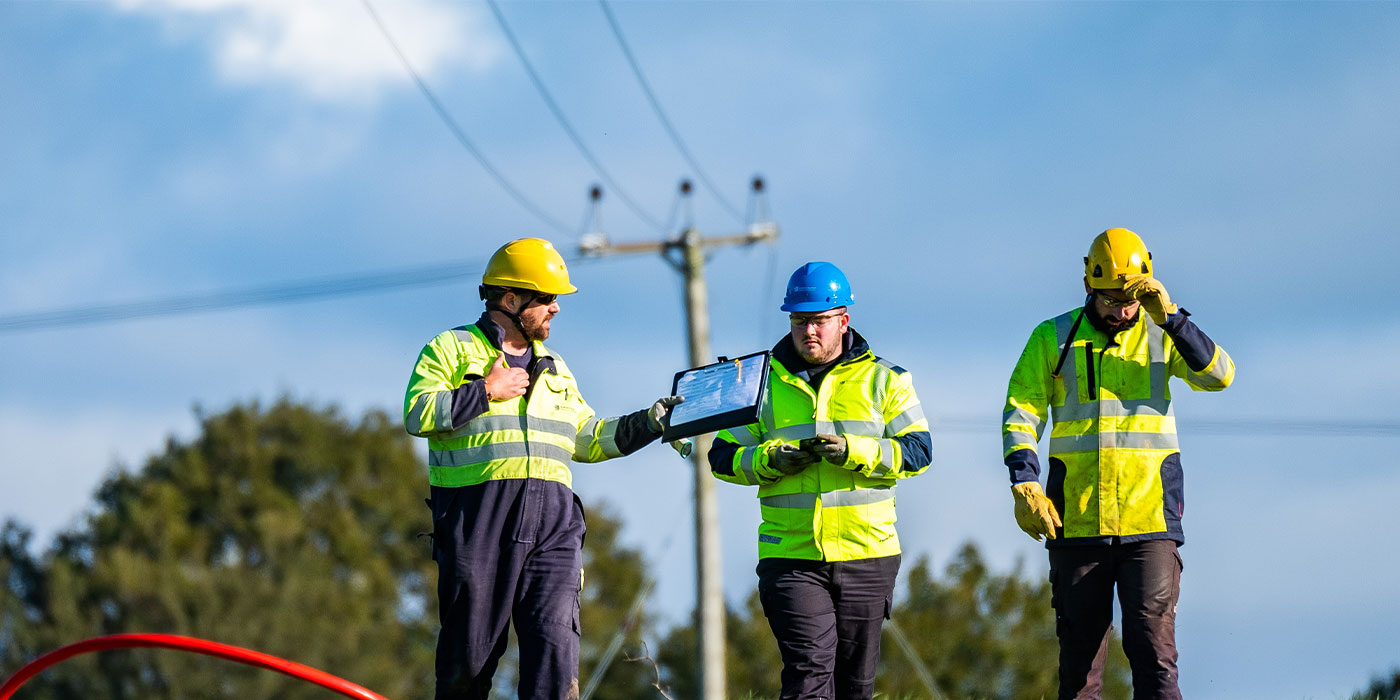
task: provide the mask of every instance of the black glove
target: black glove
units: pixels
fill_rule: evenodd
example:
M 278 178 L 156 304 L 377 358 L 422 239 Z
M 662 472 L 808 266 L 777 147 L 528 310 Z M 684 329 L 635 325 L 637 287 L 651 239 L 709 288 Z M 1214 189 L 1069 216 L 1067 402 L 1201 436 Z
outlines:
M 768 450 L 768 465 L 785 475 L 795 475 L 818 460 L 817 456 L 790 444 L 780 444 Z

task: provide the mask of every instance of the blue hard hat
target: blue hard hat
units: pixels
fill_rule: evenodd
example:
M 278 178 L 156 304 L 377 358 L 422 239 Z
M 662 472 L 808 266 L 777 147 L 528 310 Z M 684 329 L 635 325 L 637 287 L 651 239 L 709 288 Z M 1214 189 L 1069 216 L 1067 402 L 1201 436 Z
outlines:
M 818 312 L 851 305 L 854 301 L 849 282 L 843 272 L 833 264 L 828 262 L 808 262 L 797 269 L 790 277 L 781 310 L 787 312 Z

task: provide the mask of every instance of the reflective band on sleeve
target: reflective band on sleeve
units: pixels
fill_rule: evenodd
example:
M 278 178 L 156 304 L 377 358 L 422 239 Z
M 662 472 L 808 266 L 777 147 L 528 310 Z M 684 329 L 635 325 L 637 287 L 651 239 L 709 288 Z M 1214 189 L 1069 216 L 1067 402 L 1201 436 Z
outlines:
M 762 507 L 790 509 L 813 509 L 820 499 L 819 493 L 796 493 L 762 497 L 759 500 Z
M 596 417 L 589 417 L 578 430 L 575 440 L 574 454 L 581 457 L 589 454 L 589 448 L 593 441 L 593 434 L 600 420 Z
M 567 465 L 573 457 L 566 449 L 553 445 L 543 443 L 501 442 L 453 450 L 429 450 L 429 466 L 452 467 L 474 465 L 492 460 L 533 457 L 555 460 Z
M 1013 448 L 1028 448 L 1033 449 L 1038 442 L 1034 435 L 1018 431 L 1005 431 L 1003 434 L 1003 446 L 1005 451 L 1009 451 Z
M 1030 429 L 1035 432 L 1043 431 L 1045 421 L 1033 413 L 1024 409 L 1018 407 L 1014 407 L 1007 410 L 1003 413 L 1003 426 L 1010 424 L 1015 429 L 1023 426 Z
M 417 435 L 423 433 L 423 413 L 426 403 L 433 393 L 426 393 L 417 397 L 409 410 L 408 414 L 405 418 L 405 428 L 411 434 Z
M 1050 450 L 1052 454 L 1095 451 L 1110 448 L 1156 450 L 1179 450 L 1177 436 L 1171 433 L 1119 432 L 1104 432 L 1095 434 L 1055 437 L 1050 439 Z
M 747 429 L 743 427 L 739 427 L 725 431 L 728 437 L 722 438 L 741 446 L 755 446 L 759 444 L 758 439 Z
M 620 423 L 620 418 L 609 418 L 602 421 L 603 425 L 598 439 L 599 445 L 605 457 L 614 458 L 620 457 L 624 455 L 617 444 L 617 433 Z
M 877 441 L 880 447 L 880 459 L 879 463 L 873 466 L 870 475 L 873 478 L 877 478 L 888 477 L 896 471 L 897 467 L 894 463 L 895 459 L 894 454 L 895 451 L 893 441 L 888 439 L 879 439 Z
M 828 492 L 821 494 L 821 502 L 823 507 L 833 507 L 867 505 L 895 499 L 894 488 L 869 488 L 850 490 Z
M 746 447 L 740 449 L 740 469 L 751 484 L 756 485 L 760 483 L 755 471 L 754 470 L 754 461 L 757 450 L 757 447 Z
M 1199 387 L 1206 389 L 1220 389 L 1228 386 L 1228 381 L 1233 370 L 1233 364 L 1227 353 L 1226 355 L 1217 344 L 1210 364 L 1201 372 L 1188 371 L 1188 375 L 1192 383 Z
M 434 417 L 436 429 L 440 431 L 454 429 L 452 422 L 452 391 L 443 391 L 439 392 L 434 392 L 435 396 L 435 413 Z
M 915 405 L 896 416 L 887 422 L 882 437 L 894 437 L 904 430 L 920 422 L 925 420 L 925 414 L 920 403 Z

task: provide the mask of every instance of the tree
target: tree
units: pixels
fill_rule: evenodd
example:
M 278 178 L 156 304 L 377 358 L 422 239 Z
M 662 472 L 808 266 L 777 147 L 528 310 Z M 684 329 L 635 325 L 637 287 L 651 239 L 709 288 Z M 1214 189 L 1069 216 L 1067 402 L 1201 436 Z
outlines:
M 892 617 L 905 634 L 920 663 L 915 665 L 886 628 L 878 687 L 894 697 L 929 695 L 920 674 L 926 669 L 938 690 L 947 697 L 1000 699 L 1052 697 L 1056 696 L 1058 646 L 1048 580 L 1032 583 L 1022 578 L 1019 566 L 1007 576 L 990 573 L 975 545 L 964 544 L 946 567 L 943 580 L 934 579 L 928 559 L 920 558 L 909 572 L 906 597 L 895 606 Z M 1130 678 L 1118 638 L 1114 632 L 1104 675 L 1104 698 L 1128 698 L 1131 694 Z
M 726 606 L 725 638 L 726 695 L 735 699 L 777 697 L 780 689 L 779 671 L 783 668 L 780 655 L 755 589 L 747 598 L 742 612 Z M 671 629 L 660 645 L 656 659 L 662 671 L 663 684 L 674 699 L 699 697 L 698 653 L 693 623 Z
M 1381 676 L 1373 677 L 1367 689 L 1354 694 L 1351 700 L 1400 700 L 1400 667 L 1390 671 L 1389 677 Z
M 926 698 L 932 696 L 921 677 L 926 670 L 938 692 L 949 699 L 977 698 L 986 700 L 1056 697 L 1058 648 L 1048 582 L 1029 583 L 1018 568 L 1005 576 L 990 573 L 974 544 L 965 544 L 948 565 L 941 579 L 935 577 L 927 558 L 917 561 L 908 574 L 905 592 L 894 607 L 892 617 L 919 661 L 915 665 L 887 624 L 882 646 L 882 660 L 875 691 L 889 698 Z M 755 591 L 749 596 L 742 612 L 729 609 L 726 630 L 727 692 L 734 698 L 770 698 L 778 696 L 781 659 Z M 658 656 L 674 698 L 694 697 L 696 693 L 695 644 L 690 625 L 671 629 Z M 1104 680 L 1104 698 L 1127 698 L 1132 694 L 1126 660 L 1114 633 Z
M 120 632 L 170 632 L 247 647 L 325 670 L 393 698 L 430 697 L 437 626 L 436 571 L 423 530 L 429 529 L 424 466 L 398 420 L 373 410 L 354 424 L 332 408 L 318 409 L 283 400 L 266 409 L 254 403 L 200 418 L 200 434 L 188 443 L 172 439 L 138 471 L 117 471 L 100 486 L 86 522 L 58 536 L 43 553 L 34 554 L 29 530 L 13 521 L 0 529 L 0 575 L 12 595 L 0 597 L 0 661 L 8 674 L 44 652 L 82 639 Z M 161 650 L 129 650 L 82 656 L 61 664 L 26 684 L 23 695 L 31 700 L 97 700 L 217 698 L 306 700 L 325 697 L 325 690 L 279 675 L 201 656 Z M 590 579 L 584 593 L 585 673 L 609 631 L 621 628 L 623 613 L 641 586 L 644 565 L 638 552 L 617 547 L 618 522 L 593 512 L 587 544 Z M 649 684 L 646 675 L 614 663 L 603 698 L 630 698 Z M 631 632 L 638 636 L 647 630 L 645 618 Z M 514 687 L 498 685 L 505 697 Z

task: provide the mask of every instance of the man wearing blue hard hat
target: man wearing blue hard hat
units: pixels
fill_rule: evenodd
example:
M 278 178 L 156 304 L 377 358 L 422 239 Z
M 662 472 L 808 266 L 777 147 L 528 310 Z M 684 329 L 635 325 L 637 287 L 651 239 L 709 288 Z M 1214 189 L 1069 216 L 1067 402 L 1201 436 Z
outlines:
M 817 698 L 868 699 L 872 697 L 883 621 L 888 617 L 901 551 L 896 533 L 894 488 L 898 480 L 923 473 L 931 461 L 931 437 L 908 371 L 875 355 L 864 337 L 851 327 L 847 308 L 854 303 L 849 281 L 838 267 L 828 262 L 809 262 L 791 275 L 781 310 L 789 313 L 791 332 L 772 348 L 768 389 L 759 422 L 719 432 L 708 457 L 713 475 L 727 482 L 756 486 L 763 520 L 758 532 L 760 599 L 783 658 L 781 699 Z

